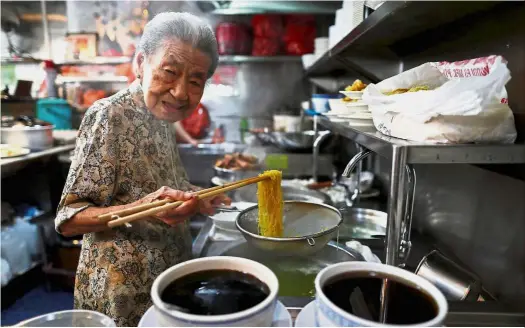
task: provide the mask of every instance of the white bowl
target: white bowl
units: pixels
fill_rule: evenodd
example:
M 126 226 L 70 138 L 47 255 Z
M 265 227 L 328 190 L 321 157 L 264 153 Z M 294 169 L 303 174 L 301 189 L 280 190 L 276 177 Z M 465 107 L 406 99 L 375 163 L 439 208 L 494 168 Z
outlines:
M 276 305 L 279 286 L 278 280 L 275 274 L 267 267 L 257 262 L 245 258 L 221 256 L 214 257 L 206 257 L 183 262 L 166 270 L 156 278 L 151 289 L 151 297 L 154 305 L 159 314 L 158 323 L 163 327 L 182 327 L 192 326 L 209 327 L 232 326 L 263 326 L 267 327 L 271 326 Z M 235 313 L 223 315 L 202 315 L 190 314 L 174 310 L 161 300 L 161 294 L 168 285 L 175 280 L 181 277 L 195 272 L 211 270 L 234 270 L 252 275 L 267 285 L 270 291 L 270 293 L 266 299 L 257 305 L 243 311 Z
M 236 229 L 235 221 L 240 212 L 236 211 L 237 212 L 220 212 L 210 217 L 213 221 L 216 226 L 222 229 L 226 230 L 230 230 L 238 232 L 237 227 Z M 248 202 L 234 202 L 230 205 L 239 209 L 240 211 L 258 204 L 254 203 Z
M 370 113 L 368 106 L 366 103 L 359 101 L 355 102 L 346 102 L 345 105 L 349 110 L 349 112 L 366 112 Z
M 303 67 L 306 69 L 312 65 L 316 60 L 316 55 L 314 54 L 306 54 L 302 56 L 302 59 Z
M 331 113 L 335 115 L 339 114 L 343 114 L 366 113 L 370 113 L 369 109 L 367 104 L 361 101 L 351 102 L 345 102 L 341 99 L 330 99 L 329 104 Z
M 448 309 L 448 304 L 443 294 L 431 283 L 425 279 L 403 269 L 383 264 L 370 262 L 344 262 L 328 266 L 318 273 L 315 280 L 316 300 L 317 306 L 316 315 L 319 327 L 375 327 L 382 326 L 399 327 L 399 326 L 384 324 L 364 319 L 349 313 L 340 308 L 327 298 L 322 289 L 323 286 L 332 278 L 344 273 L 346 274 L 356 272 L 367 272 L 372 276 L 379 274 L 382 276 L 386 276 L 393 281 L 409 283 L 415 286 L 429 295 L 437 306 L 437 315 L 429 321 L 415 324 L 410 326 L 433 327 L 442 325 L 445 319 Z
M 339 92 L 349 98 L 356 99 L 362 99 L 363 91 L 341 91 Z

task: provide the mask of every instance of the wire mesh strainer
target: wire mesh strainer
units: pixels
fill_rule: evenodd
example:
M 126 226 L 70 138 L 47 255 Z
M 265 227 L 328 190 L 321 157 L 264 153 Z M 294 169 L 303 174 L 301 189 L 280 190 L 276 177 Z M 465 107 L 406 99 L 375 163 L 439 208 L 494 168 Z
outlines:
M 299 201 L 285 201 L 283 211 L 283 222 L 284 228 L 283 237 L 279 238 L 271 237 L 264 237 L 258 234 L 258 205 L 243 210 L 236 219 L 236 226 L 250 244 L 260 249 L 280 255 L 301 255 L 313 253 L 321 249 L 333 238 L 342 222 L 341 213 L 336 209 L 330 206 L 323 204 Z

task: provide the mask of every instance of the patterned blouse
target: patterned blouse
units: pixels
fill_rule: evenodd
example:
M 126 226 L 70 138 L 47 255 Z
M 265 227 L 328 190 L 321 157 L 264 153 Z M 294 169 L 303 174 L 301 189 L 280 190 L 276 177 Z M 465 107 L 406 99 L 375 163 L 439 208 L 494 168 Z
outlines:
M 59 206 L 55 224 L 58 232 L 62 223 L 89 206 L 104 207 L 131 203 L 165 186 L 176 189 L 191 190 L 176 147 L 174 131 L 171 124 L 158 120 L 146 109 L 143 93 L 139 82 L 135 81 L 130 87 L 110 97 L 96 102 L 87 112 L 82 122 L 77 140 L 75 153 Z M 191 257 L 191 238 L 188 222 L 173 227 L 153 218 L 134 222 L 129 229 L 123 226 L 102 232 L 85 234 L 76 276 L 74 299 L 74 308 L 98 311 L 109 316 L 120 326 L 136 326 L 144 313 L 151 306 L 150 289 L 155 278 L 166 269 Z

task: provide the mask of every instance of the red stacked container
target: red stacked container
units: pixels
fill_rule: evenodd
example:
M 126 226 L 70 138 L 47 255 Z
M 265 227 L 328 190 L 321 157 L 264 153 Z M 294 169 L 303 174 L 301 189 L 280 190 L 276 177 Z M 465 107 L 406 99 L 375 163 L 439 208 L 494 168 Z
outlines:
M 216 29 L 216 36 L 218 44 L 218 49 L 219 55 L 246 55 L 250 53 L 251 43 L 250 34 L 248 29 L 245 25 L 237 23 L 227 22 L 219 23 Z
M 315 24 L 315 18 L 311 15 L 289 15 L 285 17 L 285 28 L 283 38 L 285 53 L 289 55 L 302 55 L 314 52 L 314 40 L 316 35 Z
M 283 26 L 282 17 L 278 15 L 262 15 L 254 15 L 252 19 L 252 26 L 254 37 L 253 41 L 252 54 L 254 56 L 268 56 L 279 55 L 281 48 L 281 37 L 283 30 Z

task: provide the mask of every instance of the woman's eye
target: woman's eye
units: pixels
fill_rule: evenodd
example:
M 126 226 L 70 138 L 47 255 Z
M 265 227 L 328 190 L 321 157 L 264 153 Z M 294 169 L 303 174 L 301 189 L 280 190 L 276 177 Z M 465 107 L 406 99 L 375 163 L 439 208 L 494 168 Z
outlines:
M 171 70 L 167 69 L 165 69 L 165 73 L 166 72 L 172 75 L 175 75 L 175 72 Z
M 195 86 L 200 87 L 201 85 L 202 84 L 198 81 L 191 81 L 190 83 Z

